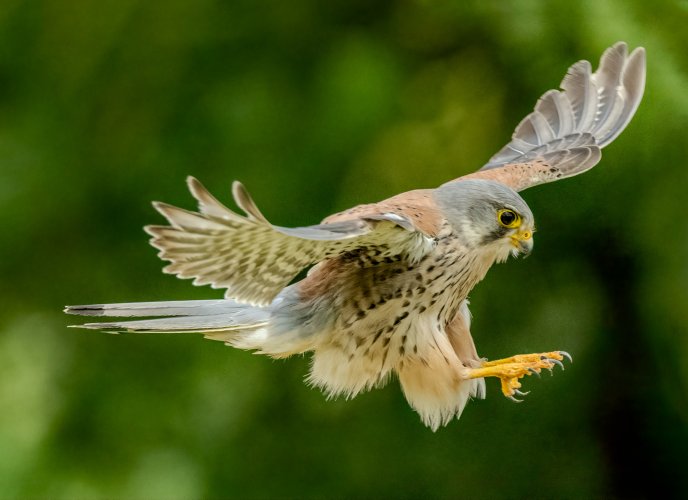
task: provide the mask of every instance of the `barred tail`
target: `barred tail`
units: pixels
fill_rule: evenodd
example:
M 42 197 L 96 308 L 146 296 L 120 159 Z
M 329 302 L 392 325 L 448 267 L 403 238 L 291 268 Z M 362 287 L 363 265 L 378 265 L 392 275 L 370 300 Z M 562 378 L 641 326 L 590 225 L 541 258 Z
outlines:
M 76 327 L 107 331 L 112 333 L 129 332 L 174 333 L 201 333 L 207 338 L 232 343 L 233 339 L 249 331 L 253 331 L 268 325 L 270 313 L 268 308 L 261 308 L 239 303 L 231 300 L 194 300 L 188 301 L 148 302 L 67 306 L 63 312 L 70 314 L 97 317 L 159 317 L 152 319 L 113 321 L 72 325 Z

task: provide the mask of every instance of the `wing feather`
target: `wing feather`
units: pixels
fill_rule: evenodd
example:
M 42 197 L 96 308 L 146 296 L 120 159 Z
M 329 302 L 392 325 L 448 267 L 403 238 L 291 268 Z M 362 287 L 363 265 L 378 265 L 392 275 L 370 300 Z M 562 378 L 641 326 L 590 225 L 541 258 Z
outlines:
M 359 249 L 371 249 L 383 256 L 403 254 L 417 255 L 420 248 L 431 239 L 409 218 L 400 213 L 387 213 L 383 208 L 336 219 L 319 225 L 296 228 L 286 228 L 271 225 L 257 207 L 244 187 L 236 181 L 232 187 L 236 204 L 245 211 L 246 216 L 239 215 L 222 204 L 206 190 L 198 180 L 191 177 L 187 181 L 191 192 L 198 203 L 198 213 L 155 201 L 154 206 L 169 222 L 170 226 L 152 225 L 145 228 L 152 237 L 151 244 L 159 250 L 159 257 L 170 262 L 163 271 L 187 279 L 193 279 L 195 285 L 210 285 L 214 288 L 227 289 L 225 297 L 257 305 L 267 305 L 303 269 L 322 260 Z
M 543 183 L 579 174 L 593 167 L 601 157 L 600 150 L 611 142 L 622 132 L 633 116 L 642 98 L 645 84 L 645 52 L 642 47 L 636 48 L 629 56 L 627 46 L 624 42 L 618 42 L 603 53 L 598 70 L 594 74 L 589 61 L 580 61 L 571 66 L 561 83 L 561 90 L 549 90 L 539 99 L 533 112 L 524 118 L 516 128 L 511 141 L 496 154 L 477 172 L 465 177 L 474 178 L 487 178 L 504 182 L 519 190 Z

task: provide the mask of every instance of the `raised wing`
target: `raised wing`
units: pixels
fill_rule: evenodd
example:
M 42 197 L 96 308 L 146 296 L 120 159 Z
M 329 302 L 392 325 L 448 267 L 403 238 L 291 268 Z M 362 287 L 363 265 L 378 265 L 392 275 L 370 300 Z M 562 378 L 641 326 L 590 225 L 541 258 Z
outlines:
M 399 213 L 369 210 L 364 214 L 339 217 L 320 225 L 297 228 L 287 228 L 271 225 L 261 213 L 243 186 L 236 181 L 233 186 L 234 200 L 247 213 L 244 217 L 227 208 L 212 196 L 195 178 L 189 177 L 187 181 L 190 191 L 198 202 L 199 213 L 156 202 L 154 206 L 169 222 L 170 226 L 148 226 L 144 229 L 152 236 L 151 244 L 159 250 L 159 257 L 170 262 L 163 270 L 182 278 L 193 278 L 195 286 L 209 284 L 214 288 L 226 288 L 225 297 L 256 305 L 267 305 L 303 269 L 322 260 L 355 251 L 371 252 L 380 257 L 403 254 L 415 259 L 429 249 L 432 241 L 411 218 Z
M 505 183 L 517 191 L 540 184 L 579 174 L 593 167 L 601 158 L 601 149 L 611 142 L 622 132 L 633 116 L 642 98 L 645 84 L 645 51 L 643 47 L 636 48 L 629 56 L 625 42 L 618 42 L 603 53 L 599 67 L 594 74 L 588 61 L 579 61 L 570 67 L 560 86 L 562 90 L 550 90 L 539 99 L 533 112 L 524 118 L 515 130 L 511 141 L 496 154 L 477 172 L 465 177 L 490 179 Z

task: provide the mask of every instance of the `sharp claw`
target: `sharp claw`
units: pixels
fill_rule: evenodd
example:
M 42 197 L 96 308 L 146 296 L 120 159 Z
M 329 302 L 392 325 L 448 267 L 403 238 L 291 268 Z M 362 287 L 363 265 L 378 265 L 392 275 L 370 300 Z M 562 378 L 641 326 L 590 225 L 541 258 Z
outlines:
M 508 399 L 513 400 L 511 401 L 518 403 L 520 403 L 524 400 L 520 400 L 512 396 L 507 396 Z M 518 392 L 517 390 L 516 392 Z
M 562 370 L 565 370 L 563 363 L 561 363 L 561 361 L 554 359 L 548 359 L 548 361 L 561 367 Z
M 523 392 L 519 390 L 514 390 L 514 392 L 520 396 L 525 396 L 529 394 L 531 392 L 529 391 Z
M 528 367 L 530 368 L 527 368 L 530 373 L 536 375 L 540 378 L 540 372 L 533 368 Z
M 571 355 L 568 352 L 564 351 L 558 351 L 559 354 L 564 357 L 568 359 L 571 363 L 573 362 L 572 359 Z

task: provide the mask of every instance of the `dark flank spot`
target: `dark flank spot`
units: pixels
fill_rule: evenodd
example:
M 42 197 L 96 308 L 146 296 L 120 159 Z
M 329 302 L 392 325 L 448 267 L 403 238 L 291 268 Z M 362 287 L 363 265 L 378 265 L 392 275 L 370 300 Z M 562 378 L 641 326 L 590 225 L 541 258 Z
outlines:
M 377 305 L 381 305 L 385 303 L 388 299 L 383 295 L 384 296 L 381 296 L 377 303 Z
M 383 259 L 385 263 L 390 264 L 394 262 L 394 260 L 393 258 L 388 256 Z
M 376 333 L 372 342 L 371 345 L 373 344 L 379 339 L 383 332 L 383 329 L 379 329 Z
M 418 348 L 416 344 L 415 346 L 414 344 L 413 349 L 414 354 L 417 354 L 418 352 Z
M 363 288 L 362 291 L 362 295 L 365 299 L 366 298 L 370 297 L 371 293 L 371 292 L 369 288 Z
M 366 311 L 362 310 L 359 310 L 357 313 L 357 317 L 360 318 L 364 318 L 366 315 Z
M 435 269 L 435 265 L 432 265 L 427 268 L 427 272 L 431 272 Z
M 420 282 L 424 281 L 423 280 L 423 275 L 421 273 L 417 273 L 415 276 L 415 279 Z
M 392 337 L 385 337 L 383 341 L 383 347 L 387 347 L 389 345 L 391 338 Z
M 409 313 L 410 312 L 406 311 L 400 315 L 395 319 L 394 324 L 395 326 L 399 324 L 401 321 L 407 317 L 408 317 Z
M 425 292 L 426 291 L 426 287 L 423 286 L 416 288 L 417 292 L 417 293 L 421 294 Z
M 400 346 L 399 351 L 400 355 L 405 355 L 405 348 L 402 344 L 402 346 Z
M 386 332 L 389 333 L 391 333 L 394 329 L 394 327 L 392 326 L 387 326 L 386 328 Z
M 357 348 L 361 346 L 364 343 L 365 339 L 364 337 L 360 336 L 356 336 L 355 339 L 356 346 Z
M 405 297 L 409 298 L 412 297 L 413 293 L 413 289 L 408 289 L 405 294 Z
M 368 310 L 376 309 L 377 305 L 376 303 L 372 303 L 368 306 Z
M 406 342 L 407 338 L 407 334 L 404 334 L 402 337 L 401 342 L 403 346 Z
M 394 298 L 401 298 L 403 294 L 403 290 L 399 289 L 397 289 L 394 294 Z
M 348 358 L 349 361 L 352 361 L 354 357 L 354 353 L 351 353 Z
M 435 298 L 439 296 L 444 292 L 441 291 L 437 291 L 432 294 L 432 298 Z
M 410 305 L 410 301 L 409 300 L 405 300 L 402 304 L 403 309 L 404 308 L 409 306 Z
M 393 273 L 396 274 L 401 274 L 403 271 L 403 269 L 399 268 L 397 268 L 393 270 Z
M 422 313 L 426 310 L 426 306 L 420 306 L 417 308 L 418 312 L 418 313 Z
M 434 278 L 435 280 L 439 279 L 446 274 L 446 271 L 447 270 L 443 271 Z M 450 277 L 452 276 L 448 277 L 448 279 L 452 278 Z
M 553 173 L 557 172 L 557 169 L 553 167 L 549 169 L 550 173 Z

